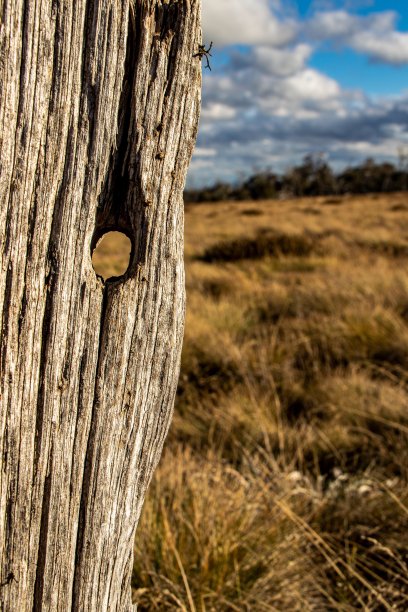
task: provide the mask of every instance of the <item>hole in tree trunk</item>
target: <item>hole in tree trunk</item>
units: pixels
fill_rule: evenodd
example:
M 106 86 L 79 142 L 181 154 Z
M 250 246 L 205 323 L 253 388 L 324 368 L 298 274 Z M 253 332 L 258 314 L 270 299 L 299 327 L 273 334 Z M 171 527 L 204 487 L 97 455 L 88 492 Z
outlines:
M 130 259 L 132 250 L 132 244 L 130 238 L 124 233 L 117 231 L 107 231 L 100 236 L 92 247 L 92 261 L 93 267 L 97 275 L 101 276 L 105 281 L 109 279 L 123 276 L 129 268 Z

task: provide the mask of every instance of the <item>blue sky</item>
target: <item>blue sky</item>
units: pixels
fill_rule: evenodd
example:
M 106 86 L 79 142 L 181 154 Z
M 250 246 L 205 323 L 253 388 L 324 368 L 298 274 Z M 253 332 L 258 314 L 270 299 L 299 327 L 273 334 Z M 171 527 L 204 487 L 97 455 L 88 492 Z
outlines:
M 198 142 L 189 173 L 188 185 L 197 186 L 221 180 L 234 181 L 262 169 L 281 171 L 297 163 L 309 152 L 323 154 L 336 169 L 356 163 L 369 156 L 398 162 L 398 151 L 408 151 L 408 2 L 388 0 L 313 0 L 203 0 L 203 40 L 207 43 L 214 40 L 214 47 L 211 72 L 203 68 L 203 103 Z

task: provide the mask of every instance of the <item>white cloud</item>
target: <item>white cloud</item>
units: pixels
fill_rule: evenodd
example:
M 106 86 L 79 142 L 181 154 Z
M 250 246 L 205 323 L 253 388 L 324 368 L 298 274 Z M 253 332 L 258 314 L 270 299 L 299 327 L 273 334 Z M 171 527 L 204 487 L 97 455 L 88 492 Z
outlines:
M 311 35 L 320 40 L 329 40 L 351 48 L 360 53 L 367 55 L 374 60 L 396 65 L 408 64 L 408 33 L 395 31 L 397 16 L 395 12 L 389 11 L 363 16 L 353 15 L 343 11 L 327 11 L 325 12 L 317 13 L 309 23 L 306 29 Z
M 307 68 L 288 78 L 285 84 L 286 96 L 291 99 L 295 99 L 299 102 L 307 101 L 314 101 L 326 103 L 331 100 L 337 99 L 341 93 L 341 89 L 338 83 L 333 79 L 315 70 Z
M 279 46 L 284 45 L 293 40 L 296 35 L 297 25 L 293 19 L 279 19 L 274 11 L 274 4 L 265 0 L 204 0 L 202 11 L 204 38 L 207 42 L 212 40 L 218 46 L 243 44 L 248 45 L 264 45 Z
M 203 119 L 216 121 L 219 120 L 231 119 L 235 117 L 238 111 L 232 106 L 224 103 L 215 102 L 211 102 L 203 108 L 202 115 Z
M 306 44 L 299 44 L 292 48 L 282 49 L 275 49 L 263 46 L 259 46 L 254 49 L 254 56 L 258 68 L 264 70 L 268 73 L 276 76 L 287 77 L 296 73 L 304 67 L 312 52 L 311 46 Z
M 408 64 L 408 34 L 396 32 L 389 32 L 383 37 L 371 32 L 362 32 L 350 39 L 351 45 L 357 50 L 368 55 L 373 59 L 396 65 Z
M 324 11 L 326 12 L 317 13 L 311 21 L 309 25 L 309 32 L 317 38 L 323 39 L 330 39 L 344 37 L 348 35 L 356 26 L 358 18 L 354 17 L 345 11 Z
M 213 157 L 215 156 L 217 152 L 215 148 L 196 147 L 195 152 L 194 150 L 195 156 L 196 157 Z

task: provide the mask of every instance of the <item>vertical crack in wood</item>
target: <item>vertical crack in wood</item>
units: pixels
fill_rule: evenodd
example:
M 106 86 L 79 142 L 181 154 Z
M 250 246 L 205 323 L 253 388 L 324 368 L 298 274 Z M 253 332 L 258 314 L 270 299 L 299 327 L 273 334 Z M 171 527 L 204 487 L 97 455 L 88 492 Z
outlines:
M 99 398 L 97 392 L 98 376 L 95 376 L 94 395 L 91 418 L 91 423 L 87 442 L 82 483 L 81 498 L 79 508 L 79 515 L 75 553 L 75 562 L 73 586 L 72 601 L 72 612 L 77 612 L 80 608 L 77 600 L 78 594 L 76 587 L 80 580 L 79 573 L 84 541 L 84 536 L 86 517 L 86 509 L 90 492 L 91 478 L 90 479 L 94 456 L 94 439 L 96 431 L 96 423 L 98 415 Z M 104 290 L 100 321 L 99 343 L 98 352 L 98 360 L 95 372 L 99 373 L 106 318 L 106 314 L 108 295 L 106 286 Z
M 53 469 L 53 448 L 51 447 L 48 473 L 45 478 L 42 504 L 41 519 L 39 542 L 40 544 L 38 554 L 35 583 L 34 588 L 34 598 L 33 612 L 42 609 L 43 601 L 44 580 L 46 560 L 47 542 L 47 537 L 49 525 L 51 493 Z
M 129 190 L 133 188 L 132 180 L 130 176 L 129 165 L 130 147 L 132 143 L 132 117 L 135 111 L 132 107 L 133 97 L 133 87 L 136 76 L 138 57 L 138 42 L 140 38 L 136 30 L 136 22 L 131 8 L 129 8 L 128 30 L 127 35 L 125 65 L 118 111 L 117 124 L 117 140 L 115 148 L 111 152 L 108 169 L 104 185 L 101 192 L 96 213 L 95 231 L 92 243 L 92 249 L 101 236 L 108 231 L 116 230 L 125 233 L 130 238 L 133 247 L 134 239 L 127 203 Z
M 132 247 L 128 269 L 124 276 L 130 273 L 134 256 L 134 234 L 126 205 L 129 191 L 133 187 L 130 180 L 128 162 L 130 153 L 129 148 L 132 116 L 133 90 L 138 57 L 138 44 L 141 36 L 137 37 L 136 22 L 132 13 L 132 4 L 130 4 L 126 48 L 125 65 L 117 121 L 117 144 L 111 154 L 104 186 L 99 197 L 99 202 L 96 212 L 95 229 L 90 251 L 94 249 L 100 237 L 108 231 L 117 230 L 126 234 L 131 241 Z M 74 612 L 80 608 L 78 586 L 82 578 L 80 573 L 86 523 L 86 510 L 91 492 L 92 480 L 92 468 L 94 464 L 95 436 L 97 431 L 98 415 L 98 408 L 100 403 L 98 387 L 103 349 L 110 288 L 108 283 L 104 286 L 100 320 L 99 342 L 91 420 L 85 455 L 75 555 L 75 563 L 72 599 L 72 611 Z
M 5 371 L 7 344 L 9 317 L 12 296 L 13 268 L 11 262 L 10 262 L 7 269 L 5 283 L 4 297 L 1 324 L 1 337 L 2 339 L 0 355 L 0 375 L 2 381 L 4 379 Z
M 34 452 L 33 469 L 34 479 L 36 478 L 41 455 L 43 451 L 43 437 L 45 433 L 44 413 L 47 401 L 46 394 L 46 371 L 49 364 L 49 352 L 54 309 L 54 302 L 58 277 L 59 265 L 57 253 L 60 239 L 63 191 L 64 191 L 64 179 L 61 184 L 55 201 L 47 254 L 47 264 L 48 272 L 45 280 L 46 296 L 41 333 L 41 353 L 39 371 L 39 387 L 36 407 Z M 49 472 L 44 481 L 42 499 L 37 559 L 34 588 L 34 610 L 40 610 L 43 602 L 44 574 L 46 563 L 49 518 L 52 484 L 52 438 L 51 447 L 48 458 Z M 66 166 L 65 164 L 63 177 L 65 177 Z M 69 140 L 66 146 L 69 147 Z

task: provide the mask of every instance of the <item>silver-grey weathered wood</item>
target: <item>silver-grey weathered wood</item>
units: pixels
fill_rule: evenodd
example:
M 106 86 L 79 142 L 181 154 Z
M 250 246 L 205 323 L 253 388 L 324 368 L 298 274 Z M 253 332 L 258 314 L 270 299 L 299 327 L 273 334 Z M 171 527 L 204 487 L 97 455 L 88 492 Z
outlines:
M 0 0 L 0 291 L 1 335 L 0 358 L 1 389 L 0 436 L 1 467 L 0 496 L 0 610 L 5 611 L 119 611 L 131 609 L 130 585 L 135 530 L 147 486 L 159 458 L 170 420 L 177 382 L 184 321 L 183 216 L 182 191 L 196 136 L 200 102 L 201 65 L 195 54 L 201 41 L 199 0 Z M 109 228 L 127 232 L 133 244 L 130 267 L 125 276 L 104 285 L 91 266 L 91 248 Z

